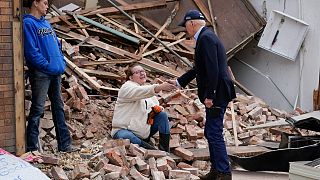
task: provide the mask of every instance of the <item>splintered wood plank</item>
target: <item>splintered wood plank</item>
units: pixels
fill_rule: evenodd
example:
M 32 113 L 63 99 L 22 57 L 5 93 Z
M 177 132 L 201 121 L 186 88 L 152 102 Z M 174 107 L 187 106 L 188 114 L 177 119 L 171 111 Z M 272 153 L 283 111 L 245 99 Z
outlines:
M 112 91 L 117 91 L 120 89 L 106 87 L 102 86 L 99 84 L 88 75 L 88 74 L 81 70 L 81 68 L 80 68 L 71 61 L 65 57 L 64 58 L 66 62 L 68 67 L 73 71 L 81 78 L 82 78 L 87 82 L 88 82 L 91 87 L 98 91 L 101 91 L 101 89 Z
M 142 20 L 151 25 L 157 29 L 160 29 L 161 27 L 162 26 L 153 20 L 138 13 L 137 13 L 136 17 Z M 168 36 L 173 37 L 174 37 L 174 33 L 173 35 L 169 30 L 165 29 L 164 28 L 162 32 Z
M 203 0 L 193 0 L 194 2 L 203 14 L 209 23 L 212 24 L 212 23 L 209 10 L 205 7 L 207 6 L 201 1 Z
M 157 32 L 155 35 L 156 38 L 159 34 L 160 35 L 161 32 L 168 26 L 169 22 L 167 20 L 163 25 Z M 155 38 L 153 38 L 146 44 L 147 45 L 143 48 L 142 53 L 146 51 L 148 47 L 152 44 L 155 39 Z
M 211 21 L 213 23 L 211 23 L 213 27 L 215 33 L 218 37 L 217 25 L 216 27 L 216 21 L 214 16 L 212 7 L 211 0 L 206 1 L 208 2 L 208 5 L 210 13 Z
M 140 57 L 136 55 L 121 49 L 110 45 L 100 41 L 96 40 L 92 38 L 88 39 L 87 43 L 93 45 L 109 52 L 114 53 L 123 57 L 131 57 L 131 58 L 139 60 L 140 58 Z M 55 30 L 59 33 L 70 37 L 73 38 L 77 39 L 81 41 L 85 40 L 86 38 L 85 36 L 72 32 L 71 31 L 67 33 L 62 32 L 58 30 Z
M 158 0 L 156 1 L 152 1 L 140 3 L 129 4 L 124 6 L 120 6 L 118 7 L 125 11 L 127 11 L 125 12 L 136 10 L 143 10 L 152 8 L 156 8 L 165 7 L 166 5 L 166 1 L 164 0 Z M 87 16 L 94 15 L 98 13 L 103 14 L 119 12 L 117 11 L 119 10 L 114 7 L 106 7 L 108 8 L 103 8 L 90 12 L 84 15 Z
M 121 9 L 127 12 L 133 11 L 137 11 L 155 8 L 159 8 L 166 7 L 166 1 L 164 0 L 159 0 L 155 1 L 152 1 L 141 3 L 127 4 L 129 5 L 123 6 L 119 6 Z M 109 7 L 105 8 L 102 8 L 88 12 L 88 10 L 82 10 L 76 13 L 79 15 L 92 16 L 98 14 L 96 13 L 103 14 L 110 14 L 119 12 L 119 10 L 114 7 Z M 50 19 L 49 20 L 50 23 L 55 23 L 60 22 L 60 17 L 67 19 L 68 19 L 72 18 L 66 15 L 59 15 L 61 16 L 57 16 Z
M 25 118 L 25 108 L 24 106 L 25 102 L 24 97 L 25 99 L 24 90 L 24 80 L 23 75 L 24 71 L 22 47 L 22 37 L 21 16 L 20 12 L 21 2 L 20 0 L 14 0 L 13 3 L 13 15 L 14 13 L 12 25 L 13 41 L 13 57 L 14 89 L 14 94 L 15 116 L 14 114 L 15 120 L 15 153 L 18 155 L 22 155 L 25 151 L 25 123 L 26 125 Z
M 164 74 L 166 74 L 172 77 L 179 77 L 183 74 L 179 72 L 167 67 L 167 66 L 160 64 L 145 58 L 143 58 L 143 59 L 137 62 L 138 63 L 147 67 L 155 71 L 160 72 Z
M 178 77 L 182 74 L 166 66 L 152 61 L 145 58 L 141 59 L 140 56 L 138 56 L 132 53 L 126 51 L 107 44 L 103 42 L 91 38 L 86 42 L 88 43 L 105 50 L 109 52 L 110 52 L 114 53 L 123 57 L 128 57 L 133 59 L 138 60 L 138 63 L 143 65 L 149 68 L 162 73 L 165 74 L 166 74 L 172 77 Z M 69 33 L 66 33 L 56 30 L 57 32 L 66 36 L 82 41 L 87 38 L 86 37 L 76 33 L 70 31 Z
M 75 14 L 72 15 L 76 21 L 83 32 L 86 37 L 89 37 L 89 35 L 84 27 L 78 18 Z
M 149 40 L 136 33 L 125 27 L 120 24 L 119 24 L 108 18 L 100 14 L 97 14 L 97 16 L 110 23 L 118 27 L 131 34 L 137 37 L 146 42 L 150 41 Z
M 96 76 L 97 77 L 108 79 L 117 79 L 119 80 L 124 79 L 122 77 L 116 74 L 109 72 L 97 70 L 83 69 L 84 68 L 80 69 L 84 71 L 83 72 L 87 73 L 87 74 Z
M 158 48 L 147 52 L 142 55 L 144 57 L 150 55 L 154 53 L 162 50 L 166 48 L 162 46 L 163 47 L 158 47 Z M 166 43 L 167 47 L 168 47 L 172 46 L 181 42 L 185 40 L 185 38 L 181 39 L 180 39 L 174 42 L 167 44 Z

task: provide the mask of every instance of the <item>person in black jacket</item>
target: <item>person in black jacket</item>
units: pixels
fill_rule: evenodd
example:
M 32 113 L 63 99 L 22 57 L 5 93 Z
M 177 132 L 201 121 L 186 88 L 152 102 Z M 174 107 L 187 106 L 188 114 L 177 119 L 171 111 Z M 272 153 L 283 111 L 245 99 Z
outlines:
M 205 105 L 206 109 L 205 138 L 207 138 L 209 145 L 211 168 L 210 172 L 200 179 L 208 179 L 212 180 L 217 179 L 224 179 L 226 180 L 231 179 L 231 171 L 229 161 L 223 136 L 223 119 L 226 108 L 229 102 L 236 96 L 233 82 L 228 72 L 227 65 L 227 59 L 225 49 L 223 45 L 218 38 L 209 28 L 205 27 L 205 22 L 204 17 L 198 10 L 189 10 L 180 24 L 181 26 L 185 26 L 188 34 L 196 39 L 195 56 L 195 66 L 176 80 L 169 80 L 169 82 L 181 87 L 185 87 L 189 82 L 196 78 L 198 90 L 198 96 L 201 102 Z

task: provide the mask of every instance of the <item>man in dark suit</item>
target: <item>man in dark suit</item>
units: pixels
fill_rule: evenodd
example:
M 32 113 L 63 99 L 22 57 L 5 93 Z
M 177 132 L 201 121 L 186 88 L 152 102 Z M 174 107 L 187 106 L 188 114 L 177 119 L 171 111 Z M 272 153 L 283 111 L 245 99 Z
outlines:
M 184 87 L 195 78 L 198 86 L 198 95 L 201 102 L 205 105 L 206 109 L 205 138 L 207 138 L 209 145 L 211 168 L 210 173 L 200 178 L 211 180 L 219 179 L 227 180 L 231 179 L 231 171 L 224 141 L 223 134 L 223 119 L 226 108 L 229 102 L 236 97 L 234 86 L 227 69 L 227 59 L 225 49 L 223 45 L 218 38 L 209 28 L 205 27 L 205 22 L 204 17 L 198 10 L 189 10 L 180 24 L 181 26 L 185 26 L 188 34 L 196 39 L 195 58 L 195 66 L 176 80 L 169 80 L 169 82 L 174 83 L 178 86 Z

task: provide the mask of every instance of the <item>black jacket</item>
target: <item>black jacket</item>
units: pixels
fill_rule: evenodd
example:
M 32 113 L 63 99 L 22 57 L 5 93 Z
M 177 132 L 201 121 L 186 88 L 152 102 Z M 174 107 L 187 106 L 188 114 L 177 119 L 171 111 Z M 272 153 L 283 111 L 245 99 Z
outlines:
M 196 43 L 195 56 L 195 66 L 190 70 L 177 79 L 181 86 L 184 87 L 191 81 L 195 78 L 197 83 L 198 89 L 198 94 L 199 98 L 202 103 L 204 102 L 205 98 L 209 99 L 213 99 L 214 106 L 222 103 L 229 102 L 236 97 L 235 92 L 234 85 L 231 78 L 228 72 L 227 63 L 227 59 L 225 49 L 223 45 L 215 34 L 208 28 L 204 27 L 201 31 L 199 35 Z

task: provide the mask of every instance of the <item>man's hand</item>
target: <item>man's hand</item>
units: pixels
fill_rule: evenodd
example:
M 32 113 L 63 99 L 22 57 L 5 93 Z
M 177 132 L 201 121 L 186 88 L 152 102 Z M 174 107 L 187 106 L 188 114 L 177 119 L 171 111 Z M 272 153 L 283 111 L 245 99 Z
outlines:
M 166 91 L 170 91 L 176 89 L 176 86 L 167 82 L 165 82 L 155 87 L 155 92 L 157 93 L 161 91 L 162 90 Z
M 173 80 L 167 80 L 165 81 L 173 85 L 177 86 L 176 80 L 175 79 Z
M 213 100 L 212 99 L 208 99 L 206 98 L 204 102 L 206 108 L 209 108 L 213 106 Z

